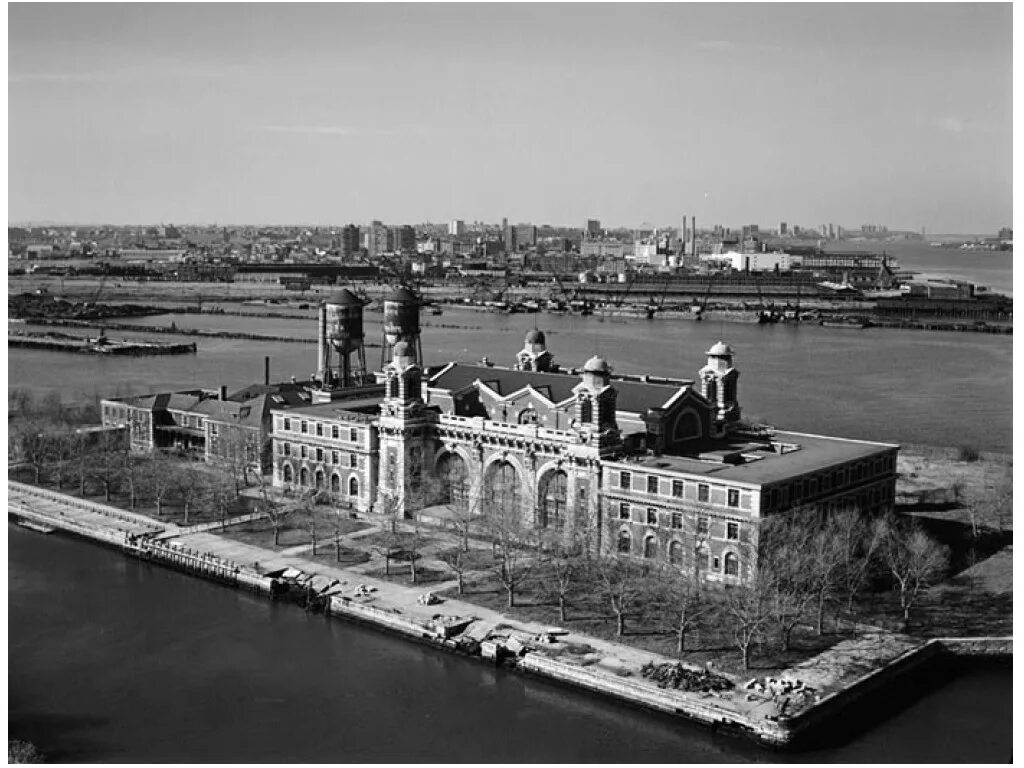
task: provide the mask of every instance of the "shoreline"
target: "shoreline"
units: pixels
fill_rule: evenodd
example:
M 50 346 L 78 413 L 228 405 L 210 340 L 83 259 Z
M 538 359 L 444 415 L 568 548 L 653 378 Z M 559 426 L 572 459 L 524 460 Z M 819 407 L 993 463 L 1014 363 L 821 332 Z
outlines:
M 779 715 L 776 697 L 754 701 L 737 676 L 730 676 L 735 689 L 724 695 L 657 688 L 655 684 L 623 672 L 626 658 L 646 657 L 652 663 L 677 663 L 674 659 L 573 633 L 573 643 L 583 638 L 622 666 L 581 663 L 555 646 L 538 645 L 533 639 L 545 629 L 449 597 L 437 606 L 418 605 L 420 594 L 443 586 L 406 587 L 342 567 L 333 567 L 246 544 L 244 552 L 260 556 L 259 563 L 287 564 L 265 573 L 219 554 L 207 531 L 222 528 L 219 522 L 185 528 L 117 508 L 9 480 L 8 515 L 97 542 L 130 556 L 274 599 L 305 600 L 307 607 L 393 633 L 476 660 L 504 665 L 519 671 L 635 706 L 683 718 L 746 737 L 770 748 L 791 748 L 836 719 L 840 712 L 937 659 L 946 656 L 1012 656 L 1012 638 L 951 638 L 923 640 L 887 633 L 872 633 L 852 639 L 792 667 L 781 676 L 813 681 L 826 680 L 836 662 L 848 657 L 854 668 L 873 651 L 874 668 L 851 679 L 835 680 L 831 690 L 789 715 Z M 894 653 L 881 659 L 876 655 L 880 639 L 893 646 Z M 352 595 L 351 582 L 360 584 Z

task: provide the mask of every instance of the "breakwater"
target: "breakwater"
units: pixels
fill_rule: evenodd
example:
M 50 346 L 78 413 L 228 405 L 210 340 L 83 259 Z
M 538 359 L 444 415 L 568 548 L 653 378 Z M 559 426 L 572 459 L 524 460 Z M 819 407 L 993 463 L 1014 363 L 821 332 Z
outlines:
M 663 689 L 651 682 L 575 656 L 570 644 L 537 640 L 537 628 L 455 600 L 445 600 L 441 606 L 417 606 L 417 590 L 375 580 L 357 572 L 289 558 L 295 566 L 266 570 L 250 560 L 257 555 L 264 564 L 275 561 L 276 552 L 230 542 L 239 556 L 226 558 L 215 551 L 224 540 L 205 534 L 188 535 L 190 531 L 114 508 L 13 482 L 9 484 L 9 514 L 110 545 L 135 558 L 165 565 L 218 583 L 250 591 L 269 598 L 289 596 L 310 607 L 478 659 L 490 658 L 508 667 L 626 703 L 704 723 L 715 729 L 739 733 L 766 745 L 789 746 L 816 726 L 839 716 L 849 706 L 934 659 L 941 649 L 940 643 L 896 639 L 897 653 L 892 653 L 864 677 L 874 682 L 870 686 L 854 680 L 816 700 L 793 717 L 780 716 L 777 700 L 748 693 L 737 685 L 721 695 Z M 634 655 L 638 651 L 603 641 L 590 640 L 602 654 Z M 791 669 L 792 675 L 814 681 L 814 666 Z M 872 637 L 860 650 L 877 646 L 879 637 Z M 648 653 L 653 662 L 671 661 Z M 186 541 L 163 540 L 181 535 Z M 835 664 L 834 658 L 821 665 Z
M 111 330 L 132 331 L 144 330 L 153 333 L 224 339 L 238 339 L 256 341 L 301 343 L 316 344 L 316 338 L 293 336 L 260 334 L 235 331 L 224 331 L 208 329 L 187 329 L 174 326 L 143 326 L 127 323 L 100 323 L 70 319 L 39 319 L 32 322 L 41 325 L 83 328 L 93 328 L 100 327 Z M 367 343 L 367 347 L 379 346 L 379 344 Z
M 121 339 L 88 339 L 60 334 L 30 333 L 8 333 L 8 347 L 16 347 L 85 354 L 128 356 L 141 356 L 191 354 L 196 353 L 196 343 L 164 343 L 153 341 Z

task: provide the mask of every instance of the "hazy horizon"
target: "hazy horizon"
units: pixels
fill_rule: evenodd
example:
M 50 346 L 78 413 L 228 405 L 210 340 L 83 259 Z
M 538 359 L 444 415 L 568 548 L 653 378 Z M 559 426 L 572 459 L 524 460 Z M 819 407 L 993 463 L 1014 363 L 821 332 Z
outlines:
M 350 222 L 528 221 L 578 227 L 595 217 L 606 227 L 677 226 L 683 215 L 697 217 L 697 227 L 836 223 L 856 230 L 862 223 L 937 233 L 992 233 L 1012 223 L 1012 4 L 364 5 L 99 5 L 9 4 L 9 221 L 80 224 L 214 223 L 335 225 Z

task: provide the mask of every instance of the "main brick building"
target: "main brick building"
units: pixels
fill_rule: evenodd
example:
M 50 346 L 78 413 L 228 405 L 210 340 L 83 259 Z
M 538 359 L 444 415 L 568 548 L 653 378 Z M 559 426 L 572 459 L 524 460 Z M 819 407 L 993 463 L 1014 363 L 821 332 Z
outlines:
M 382 371 L 342 384 L 321 361 L 318 378 L 309 383 L 309 404 L 272 411 L 273 482 L 276 486 L 318 489 L 343 506 L 368 514 L 384 511 L 442 519 L 454 510 L 478 516 L 515 515 L 526 528 L 583 533 L 595 549 L 692 567 L 708 580 L 740 581 L 749 575 L 756 559 L 759 521 L 798 508 L 885 510 L 894 503 L 897 446 L 778 431 L 755 430 L 742 426 L 733 349 L 721 342 L 712 346 L 695 380 L 616 375 L 605 360 L 595 356 L 578 369 L 559 368 L 540 330 L 530 330 L 511 367 L 455 362 L 425 370 L 420 357 L 418 308 L 414 297 L 401 288 L 386 300 Z M 322 349 L 355 350 L 354 337 L 343 325 L 351 322 L 361 344 L 362 323 L 347 291 L 327 301 L 321 319 Z M 322 322 L 326 316 L 339 318 L 332 327 Z

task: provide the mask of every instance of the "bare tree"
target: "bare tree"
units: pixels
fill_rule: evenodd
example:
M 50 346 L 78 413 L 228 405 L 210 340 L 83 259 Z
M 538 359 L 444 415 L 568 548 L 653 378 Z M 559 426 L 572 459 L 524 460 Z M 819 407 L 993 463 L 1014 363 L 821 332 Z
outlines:
M 468 550 L 465 550 L 461 545 L 443 551 L 438 554 L 439 560 L 457 577 L 457 592 L 459 596 L 463 596 L 465 589 L 465 575 L 469 565 Z
M 723 610 L 731 622 L 734 641 L 742 656 L 744 669 L 750 669 L 750 653 L 752 644 L 762 637 L 772 618 L 769 608 L 769 591 L 763 579 L 759 575 L 746 585 L 725 588 L 723 598 Z
M 838 572 L 838 583 L 846 602 L 846 613 L 853 613 L 855 599 L 861 591 L 878 562 L 882 540 L 881 536 L 882 530 L 872 524 L 863 514 L 856 510 L 846 510 L 834 515 L 834 529 L 839 540 L 842 562 Z
M 257 513 L 269 522 L 273 531 L 273 543 L 275 547 L 279 546 L 279 539 L 281 530 L 287 517 L 296 510 L 296 504 L 277 504 L 269 498 L 269 490 L 265 483 L 261 483 L 256 508 Z
M 484 523 L 492 541 L 492 550 L 495 554 L 497 562 L 492 570 L 506 591 L 508 608 L 514 608 L 516 593 L 527 573 L 527 552 L 529 532 L 523 525 L 521 510 L 516 497 L 508 499 L 499 499 L 489 506 L 484 517 Z
M 107 431 L 102 431 L 95 435 L 87 449 L 86 470 L 88 476 L 103 488 L 105 502 L 110 502 L 113 490 L 118 487 L 124 462 L 124 449 L 122 444 L 123 438 L 121 434 Z
M 177 493 L 183 504 L 183 525 L 188 526 L 190 522 L 190 514 L 201 501 L 208 488 L 208 477 L 193 462 L 189 461 L 180 466 L 176 486 Z
M 540 551 L 545 573 L 542 582 L 546 591 L 556 598 L 559 611 L 559 620 L 563 622 L 567 621 L 566 611 L 570 592 L 576 585 L 586 568 L 586 560 L 583 554 L 585 544 L 575 539 L 566 539 L 559 530 L 545 534 L 541 540 Z
M 402 505 L 400 496 L 392 494 L 382 494 L 378 500 L 379 509 L 381 516 L 381 527 L 377 543 L 373 548 L 385 559 L 385 575 L 390 576 L 391 561 L 401 552 L 402 541 L 398 528 L 398 521 Z
M 813 517 L 807 514 L 793 515 L 788 514 L 768 517 L 762 524 L 760 532 L 760 547 L 756 579 L 768 594 L 768 609 L 779 630 L 782 650 L 789 651 L 793 631 L 805 618 L 809 606 L 817 594 L 817 585 L 813 577 L 813 562 L 809 555 L 814 537 Z
M 671 625 L 676 637 L 676 653 L 682 655 L 686 650 L 686 636 L 699 626 L 702 622 L 715 608 L 714 603 L 704 599 L 699 585 L 682 569 L 666 565 L 656 571 L 653 575 L 657 579 L 658 597 L 664 611 L 670 618 Z
M 630 557 L 613 556 L 596 559 L 595 567 L 598 578 L 616 620 L 616 634 L 621 637 L 624 633 L 626 617 L 637 608 L 643 597 L 649 596 L 651 589 L 646 565 Z
M 156 512 L 158 516 L 163 515 L 163 506 L 168 497 L 176 490 L 178 481 L 179 462 L 158 451 L 154 451 L 139 465 L 141 472 L 139 479 L 140 492 L 153 500 L 156 506 Z
M 949 563 L 948 549 L 934 541 L 916 523 L 900 524 L 891 516 L 875 521 L 882 543 L 882 554 L 886 565 L 894 581 L 894 589 L 898 592 L 903 621 L 903 632 L 909 627 L 911 609 L 920 592 L 935 582 L 945 573 Z

